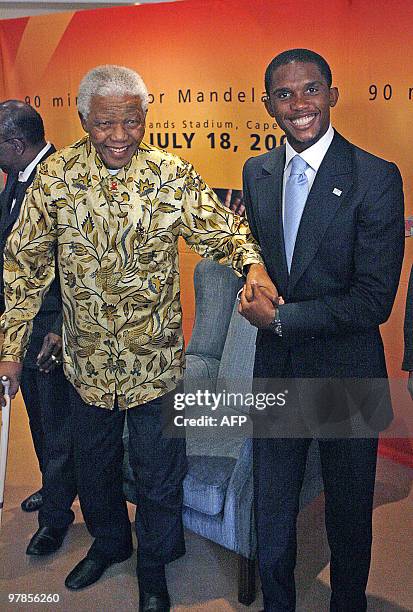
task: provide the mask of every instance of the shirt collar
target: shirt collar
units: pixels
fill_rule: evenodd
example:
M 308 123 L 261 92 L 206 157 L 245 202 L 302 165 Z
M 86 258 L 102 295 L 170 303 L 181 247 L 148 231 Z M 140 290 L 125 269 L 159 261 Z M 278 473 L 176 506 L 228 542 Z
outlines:
M 32 161 L 24 170 L 19 172 L 18 177 L 18 182 L 27 182 L 30 176 L 37 165 L 43 157 L 48 150 L 50 149 L 51 145 L 48 141 L 47 143 L 38 154 Z
M 317 172 L 332 141 L 334 136 L 334 130 L 330 124 L 326 133 L 313 145 L 301 153 L 299 154 L 315 172 Z M 292 158 L 298 154 L 287 141 L 286 144 L 286 152 L 285 169 L 287 168 Z

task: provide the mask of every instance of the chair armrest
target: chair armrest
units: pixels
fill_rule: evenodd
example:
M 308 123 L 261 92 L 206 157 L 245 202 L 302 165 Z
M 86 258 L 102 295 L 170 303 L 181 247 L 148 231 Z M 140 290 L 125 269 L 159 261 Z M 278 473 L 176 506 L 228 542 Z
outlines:
M 242 445 L 240 451 L 239 456 L 236 463 L 228 486 L 228 491 L 233 490 L 238 497 L 243 486 L 252 478 L 252 440 L 247 437 Z
M 184 382 L 185 388 L 200 388 L 199 384 L 207 384 L 207 387 L 210 391 L 212 386 L 214 391 L 220 363 L 217 359 L 203 355 L 193 354 L 187 354 L 185 361 L 185 369 Z
M 252 453 L 252 439 L 246 439 L 241 447 L 240 454 L 228 485 L 225 502 L 223 525 L 223 530 L 226 535 L 227 546 L 236 552 L 248 558 L 254 558 L 256 551 L 256 538 L 254 524 L 253 501 L 253 476 Z

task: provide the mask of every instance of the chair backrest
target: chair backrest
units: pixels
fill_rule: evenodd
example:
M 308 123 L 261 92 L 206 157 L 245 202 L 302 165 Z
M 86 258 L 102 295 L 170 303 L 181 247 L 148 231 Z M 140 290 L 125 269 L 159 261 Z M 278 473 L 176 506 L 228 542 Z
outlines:
M 237 292 L 243 285 L 243 280 L 237 277 L 231 268 L 222 265 L 210 259 L 203 259 L 195 266 L 194 277 L 195 297 L 196 305 L 195 320 L 191 338 L 186 350 L 186 354 L 203 355 L 220 360 L 226 340 L 229 325 Z
M 255 349 L 256 328 L 252 327 L 237 311 L 236 296 L 245 279 L 240 279 L 229 269 L 211 260 L 203 260 L 195 267 L 194 278 L 196 301 L 196 315 L 193 333 L 186 352 L 187 355 L 196 355 L 216 359 L 220 362 L 218 374 L 213 391 L 241 392 L 246 393 L 251 392 Z M 193 434 L 187 431 L 187 444 L 188 454 L 216 456 L 225 456 L 237 458 L 244 441 L 243 437 L 233 436 L 231 431 L 221 430 L 215 435 L 210 437 L 206 432 L 200 435 L 198 430 Z M 232 414 L 233 410 L 220 408 L 215 415 Z M 200 381 L 202 386 L 204 381 Z
M 235 382 L 245 381 L 249 384 L 248 391 L 251 391 L 255 353 L 255 344 L 257 333 L 257 328 L 253 326 L 243 317 L 238 312 L 238 303 L 233 304 L 233 310 L 224 347 L 222 352 L 218 377 L 221 382 L 227 380 Z

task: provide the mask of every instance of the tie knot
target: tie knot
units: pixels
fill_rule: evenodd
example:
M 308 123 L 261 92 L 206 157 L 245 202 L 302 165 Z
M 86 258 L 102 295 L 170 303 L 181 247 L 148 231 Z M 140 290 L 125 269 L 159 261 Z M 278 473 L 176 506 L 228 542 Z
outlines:
M 292 159 L 291 171 L 290 175 L 300 175 L 304 173 L 308 167 L 308 165 L 306 161 L 298 155 L 295 155 Z

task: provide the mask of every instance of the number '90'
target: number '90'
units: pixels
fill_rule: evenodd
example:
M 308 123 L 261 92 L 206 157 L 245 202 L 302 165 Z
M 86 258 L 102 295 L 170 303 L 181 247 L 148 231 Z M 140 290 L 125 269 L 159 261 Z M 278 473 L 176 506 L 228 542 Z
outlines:
M 375 84 L 371 84 L 369 87 L 369 93 L 370 95 L 369 100 L 372 101 L 376 100 L 377 98 L 386 100 L 387 101 L 391 99 L 393 92 L 391 84 L 388 83 L 381 87 L 380 87 Z

